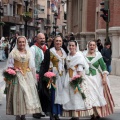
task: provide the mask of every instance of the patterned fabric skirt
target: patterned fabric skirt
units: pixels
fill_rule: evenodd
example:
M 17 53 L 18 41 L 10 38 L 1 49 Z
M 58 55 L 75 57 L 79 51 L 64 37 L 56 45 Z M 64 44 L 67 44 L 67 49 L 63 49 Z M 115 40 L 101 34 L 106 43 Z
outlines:
M 6 102 L 6 114 L 9 115 L 23 115 L 28 114 L 39 113 L 41 110 L 41 108 L 37 108 L 29 109 L 29 111 L 26 107 L 25 99 L 24 97 L 24 93 L 22 89 L 21 88 L 20 84 L 18 83 L 14 85 L 12 84 L 11 84 L 8 86 L 7 87 Z
M 77 111 L 73 110 L 75 111 L 71 110 L 67 111 L 64 110 L 63 112 L 63 116 L 66 117 L 83 117 L 93 115 L 93 109 L 89 109 L 91 110 L 83 110 Z
M 108 85 L 105 85 L 104 88 L 103 93 L 104 91 L 104 96 L 106 100 L 107 104 L 105 106 L 101 107 L 95 107 L 94 112 L 95 116 L 98 116 L 103 117 L 107 116 L 111 114 L 113 114 L 114 110 L 114 105 L 115 107 L 114 102 L 112 96 L 109 89 Z

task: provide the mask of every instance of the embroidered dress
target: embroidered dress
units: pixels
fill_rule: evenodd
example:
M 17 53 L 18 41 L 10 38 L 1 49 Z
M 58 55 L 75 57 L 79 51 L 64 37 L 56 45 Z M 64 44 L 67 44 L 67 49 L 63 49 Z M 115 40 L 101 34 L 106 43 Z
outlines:
M 63 85 L 65 78 L 65 71 L 64 66 L 65 62 L 66 54 L 62 48 L 61 49 L 63 55 L 61 56 L 59 56 L 56 52 L 55 48 L 54 47 L 50 49 L 50 68 L 56 75 L 56 89 L 55 91 L 52 87 L 51 92 L 51 99 L 52 107 L 51 105 L 52 109 L 52 114 L 58 115 L 62 114 L 62 106 L 61 106 L 63 103 Z
M 7 98 L 6 107 L 6 113 L 9 115 L 22 115 L 29 114 L 38 113 L 42 111 L 38 96 L 37 90 L 36 87 L 36 80 L 34 74 L 34 70 L 33 70 L 29 68 L 30 60 L 30 54 L 29 52 L 25 52 L 27 53 L 25 54 L 20 53 L 17 49 L 11 52 L 8 59 L 8 67 L 11 67 L 17 69 L 17 76 L 15 80 L 16 82 L 16 84 L 7 84 L 7 91 L 6 100 Z
M 94 114 L 97 116 L 104 117 L 113 113 L 113 109 L 114 105 L 113 99 L 110 91 L 110 85 L 108 77 L 107 78 L 107 84 L 103 86 L 102 81 L 102 76 L 105 72 L 106 74 L 108 73 L 106 69 L 106 66 L 101 55 L 101 53 L 97 52 L 96 51 L 96 56 L 94 57 L 87 57 L 87 52 L 84 52 L 84 55 L 88 63 L 90 68 L 89 69 L 90 73 L 87 75 L 90 88 L 90 92 L 92 99 L 93 97 L 94 103 L 93 101 L 93 106 L 95 109 Z
M 65 79 L 63 95 L 64 95 L 63 98 L 64 103 L 63 104 L 63 110 L 64 108 L 63 116 L 70 117 L 75 117 L 86 116 L 93 115 L 92 103 L 92 99 L 90 97 L 89 88 L 86 78 L 85 73 L 83 68 L 86 66 L 86 72 L 88 68 L 89 70 L 88 64 L 85 65 L 84 60 L 83 54 L 82 56 L 80 53 L 81 52 L 78 52 L 73 56 L 68 55 L 66 59 L 67 67 L 68 71 Z M 83 99 L 80 92 L 78 91 L 75 95 L 73 87 L 71 87 L 70 82 L 71 78 L 76 75 L 77 75 L 77 71 L 81 71 L 82 73 L 83 78 L 84 78 L 83 82 L 79 86 L 84 93 L 86 97 L 86 99 Z

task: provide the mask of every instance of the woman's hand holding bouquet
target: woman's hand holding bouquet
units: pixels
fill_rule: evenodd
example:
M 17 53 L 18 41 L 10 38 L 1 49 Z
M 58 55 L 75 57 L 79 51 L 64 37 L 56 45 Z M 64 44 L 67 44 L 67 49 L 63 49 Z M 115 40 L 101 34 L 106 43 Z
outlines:
M 71 79 L 70 84 L 73 88 L 74 90 L 75 95 L 78 91 L 80 92 L 83 99 L 86 99 L 86 97 L 84 93 L 82 92 L 82 88 L 80 88 L 80 85 L 83 81 L 84 80 L 81 75 L 76 75 Z
M 48 84 L 47 83 L 47 88 L 51 89 L 52 86 L 55 90 L 56 88 L 56 84 L 55 86 L 56 79 L 56 75 L 52 72 L 46 72 L 44 75 L 44 79 Z
M 6 69 L 8 70 L 3 71 L 3 73 L 4 79 L 7 84 L 16 84 L 15 80 L 16 74 L 16 73 L 15 69 L 11 68 Z

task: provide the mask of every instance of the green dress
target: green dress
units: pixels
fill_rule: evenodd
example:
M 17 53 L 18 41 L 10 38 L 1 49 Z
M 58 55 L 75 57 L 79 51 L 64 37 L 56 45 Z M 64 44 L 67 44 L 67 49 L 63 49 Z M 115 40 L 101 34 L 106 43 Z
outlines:
M 95 108 L 94 115 L 97 116 L 104 117 L 109 115 L 113 113 L 114 103 L 110 90 L 110 85 L 108 77 L 106 79 L 107 84 L 103 86 L 102 80 L 105 73 L 108 74 L 105 63 L 104 64 L 103 58 L 99 52 L 96 52 L 96 56 L 94 57 L 87 57 L 87 51 L 85 55 L 85 53 L 83 53 L 85 57 L 87 62 L 89 65 L 89 74 L 86 75 L 86 76 L 88 79 L 88 81 L 90 89 L 90 95 L 92 96 L 93 102 L 93 107 Z

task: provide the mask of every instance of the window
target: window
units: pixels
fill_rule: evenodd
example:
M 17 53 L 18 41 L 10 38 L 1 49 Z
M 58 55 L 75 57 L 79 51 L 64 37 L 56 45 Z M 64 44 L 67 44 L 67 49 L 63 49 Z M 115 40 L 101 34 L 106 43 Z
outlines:
M 44 13 L 45 11 L 45 6 L 39 5 L 38 7 L 39 13 Z
M 64 12 L 64 20 L 67 20 L 67 14 L 68 13 Z
M 9 11 L 10 9 L 9 14 L 11 16 L 13 16 L 13 6 L 14 5 L 10 4 L 10 8 Z
M 17 15 L 16 14 L 16 2 L 13 2 L 13 16 Z
M 17 5 L 17 14 L 20 15 L 22 14 L 22 5 Z
M 4 5 L 3 9 L 4 15 L 5 15 L 9 14 L 7 12 L 7 5 Z
M 50 8 L 50 1 L 47 1 L 47 7 Z
M 45 6 L 40 5 L 40 9 L 41 13 L 44 13 L 45 9 Z

